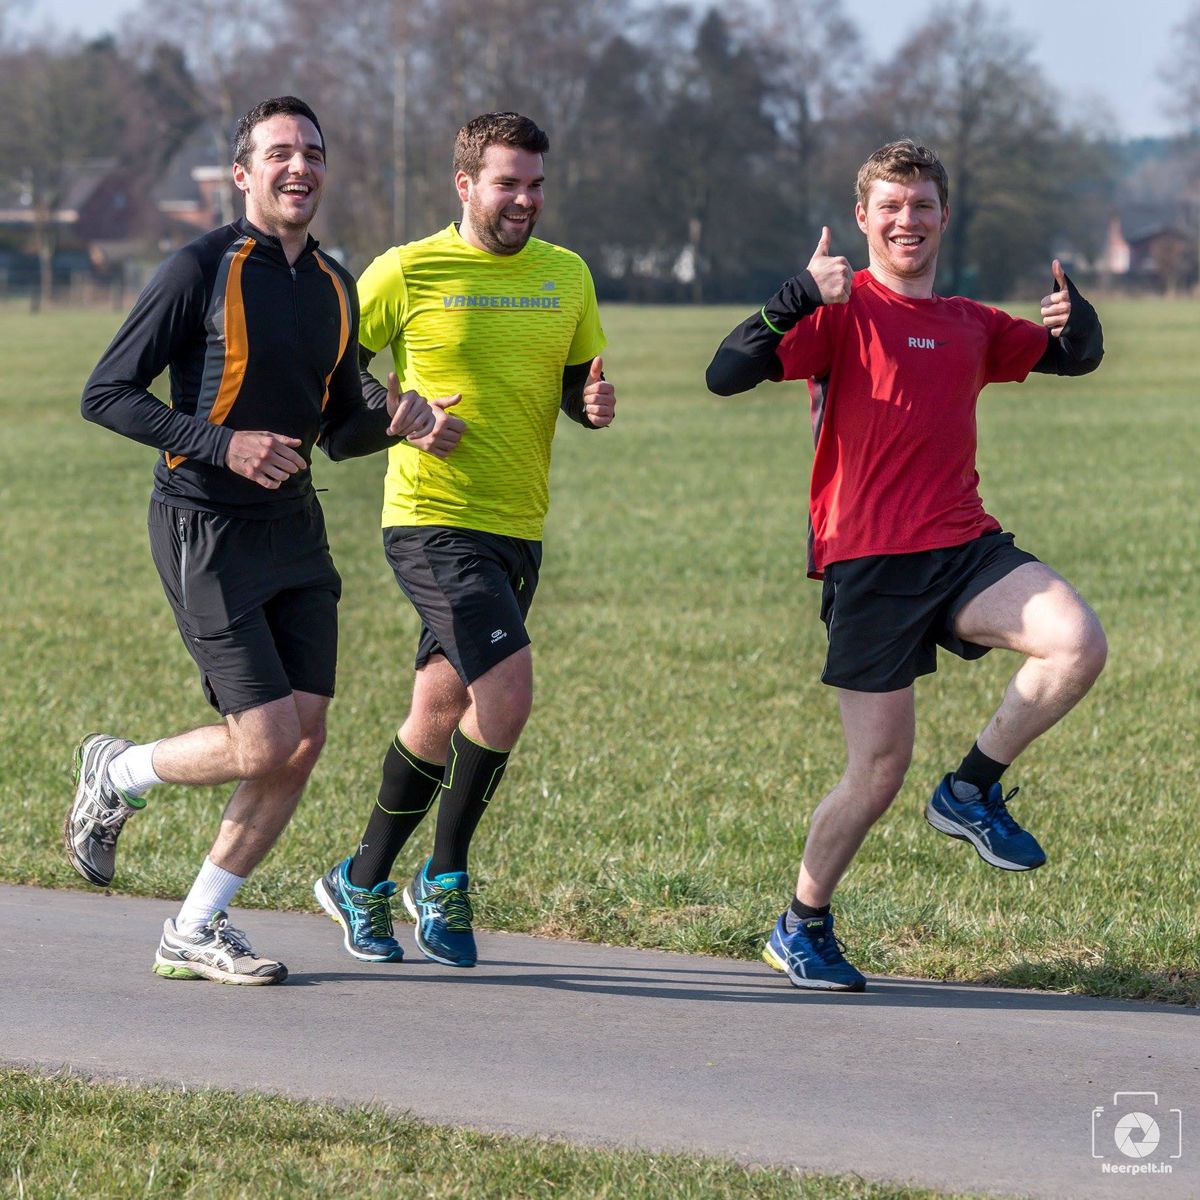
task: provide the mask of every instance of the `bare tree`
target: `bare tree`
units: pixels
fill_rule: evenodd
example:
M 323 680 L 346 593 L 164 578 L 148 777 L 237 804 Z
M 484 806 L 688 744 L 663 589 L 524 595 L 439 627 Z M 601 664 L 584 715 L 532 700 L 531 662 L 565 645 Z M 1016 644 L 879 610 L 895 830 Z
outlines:
M 791 257 L 808 256 L 824 223 L 850 231 L 847 174 L 853 154 L 845 155 L 846 132 L 859 108 L 858 92 L 871 71 L 858 27 L 846 12 L 843 0 L 763 0 L 759 3 L 742 3 L 734 26 L 741 40 L 756 50 L 768 90 L 767 105 L 779 135 L 777 170 L 787 181 L 781 197 L 787 211 L 784 227 L 775 232 Z
M 882 71 L 867 106 L 877 131 L 914 136 L 937 149 L 950 172 L 952 218 L 940 271 L 950 292 L 1004 294 L 1022 272 L 1045 259 L 1071 200 L 1069 181 L 1062 171 L 1064 148 L 1078 149 L 1084 137 L 1061 123 L 1057 93 L 1032 59 L 1029 41 L 1014 30 L 1005 17 L 979 0 L 961 4 L 943 3 L 904 43 Z
M 1200 137 L 1200 3 L 1194 3 L 1183 20 L 1172 30 L 1170 54 L 1159 75 L 1171 92 L 1166 108 L 1169 115 L 1179 121 L 1184 133 Z
M 263 81 L 275 74 L 281 61 L 271 47 L 276 30 L 286 28 L 285 9 L 280 0 L 143 0 L 143 6 L 131 16 L 126 38 L 146 56 L 164 42 L 178 47 L 184 54 L 209 118 L 215 162 L 229 162 L 229 140 L 238 116 L 262 96 Z M 221 192 L 221 220 L 233 220 L 235 209 L 232 180 L 227 179 Z

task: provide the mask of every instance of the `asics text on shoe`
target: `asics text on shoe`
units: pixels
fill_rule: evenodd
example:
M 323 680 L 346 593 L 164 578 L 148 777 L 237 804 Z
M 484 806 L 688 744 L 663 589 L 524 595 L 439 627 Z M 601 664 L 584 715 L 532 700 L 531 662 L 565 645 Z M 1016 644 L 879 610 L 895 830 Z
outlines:
M 124 795 L 108 781 L 108 768 L 111 761 L 134 743 L 108 734 L 90 734 L 81 740 L 76 749 L 73 764 L 74 779 L 77 785 L 73 802 L 65 819 L 63 833 L 64 846 L 71 866 L 90 883 L 104 887 L 110 884 L 115 873 L 116 842 L 122 828 L 131 815 L 145 806 L 145 800 Z
M 343 928 L 344 946 L 348 953 L 363 962 L 397 962 L 403 959 L 403 949 L 394 937 L 391 902 L 397 884 L 384 880 L 369 889 L 352 885 L 348 877 L 350 858 L 332 868 L 314 883 L 314 895 L 325 912 Z
M 427 958 L 450 966 L 473 967 L 478 959 L 472 924 L 473 914 L 468 892 L 468 875 L 464 872 L 449 872 L 427 879 L 424 865 L 419 867 L 403 894 L 405 906 L 416 922 L 415 935 L 418 947 Z
M 1019 826 L 1008 811 L 1007 805 L 1019 789 L 1014 787 L 1006 796 L 998 782 L 992 785 L 986 797 L 976 789 L 973 797 L 964 800 L 957 798 L 953 790 L 953 775 L 947 774 L 935 789 L 925 809 L 925 818 L 930 825 L 949 836 L 970 842 L 984 861 L 1003 870 L 1022 871 L 1034 869 L 1046 863 L 1046 855 L 1033 835 Z
M 153 968 L 154 974 L 173 979 L 193 979 L 202 978 L 233 985 L 267 985 L 281 983 L 287 978 L 287 969 L 282 963 L 257 956 L 244 933 L 230 925 L 228 915 L 223 911 L 216 911 L 202 929 L 194 933 L 181 933 L 176 929 L 174 919 L 166 920 Z
M 792 934 L 786 933 L 786 912 L 778 920 L 762 955 L 764 961 L 774 969 L 784 972 L 795 986 L 805 989 L 863 992 L 866 986 L 865 977 L 845 959 L 843 944 L 833 935 L 833 914 L 801 920 Z

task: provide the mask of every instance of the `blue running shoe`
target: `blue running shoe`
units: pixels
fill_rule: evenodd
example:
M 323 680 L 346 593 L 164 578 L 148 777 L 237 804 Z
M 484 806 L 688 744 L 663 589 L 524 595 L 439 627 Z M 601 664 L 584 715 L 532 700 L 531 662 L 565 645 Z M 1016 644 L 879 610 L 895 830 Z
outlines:
M 316 881 L 313 888 L 315 897 L 325 912 L 343 927 L 345 949 L 354 957 L 365 962 L 397 962 L 403 959 L 403 949 L 393 935 L 393 924 L 390 903 L 397 887 L 393 881 L 382 881 L 369 890 L 349 883 L 348 872 L 350 861 L 348 857 Z
M 976 789 L 974 796 L 964 800 L 957 798 L 952 790 L 953 774 L 947 774 L 934 791 L 925 811 L 925 818 L 930 825 L 949 836 L 970 842 L 984 861 L 1003 870 L 1020 871 L 1035 869 L 1045 863 L 1046 855 L 1033 835 L 1021 828 L 1007 811 L 1007 804 L 1020 789 L 1014 788 L 1005 796 L 999 781 L 991 786 L 986 798 Z
M 774 969 L 785 973 L 796 987 L 807 989 L 864 992 L 866 987 L 866 978 L 844 958 L 844 945 L 833 935 L 833 917 L 831 913 L 821 917 L 802 919 L 793 933 L 787 934 L 785 926 L 786 912 L 778 920 L 762 955 L 763 960 Z
M 472 908 L 468 893 L 468 877 L 466 872 L 450 872 L 437 875 L 431 881 L 426 874 L 428 859 L 415 873 L 411 883 L 403 892 L 403 903 L 416 922 L 415 935 L 418 947 L 428 959 L 453 967 L 473 967 L 478 959 L 472 926 Z

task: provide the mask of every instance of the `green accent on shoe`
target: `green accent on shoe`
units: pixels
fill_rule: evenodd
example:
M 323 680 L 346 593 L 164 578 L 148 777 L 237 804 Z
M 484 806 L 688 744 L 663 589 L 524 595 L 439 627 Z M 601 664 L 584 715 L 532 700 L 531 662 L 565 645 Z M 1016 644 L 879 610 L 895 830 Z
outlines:
M 143 810 L 146 806 L 146 798 L 139 796 L 133 796 L 127 793 L 122 789 L 112 785 L 110 780 L 110 785 L 115 793 L 120 796 L 123 804 L 133 810 L 138 811 Z
M 200 979 L 204 977 L 186 967 L 155 963 L 152 967 L 153 973 L 162 977 L 176 979 Z

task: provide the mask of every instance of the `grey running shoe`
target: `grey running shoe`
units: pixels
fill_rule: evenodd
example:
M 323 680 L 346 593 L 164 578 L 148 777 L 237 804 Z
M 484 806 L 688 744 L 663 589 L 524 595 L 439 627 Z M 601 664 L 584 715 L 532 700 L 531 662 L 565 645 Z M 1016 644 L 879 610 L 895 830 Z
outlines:
M 65 820 L 63 835 L 66 852 L 72 867 L 92 884 L 105 887 L 111 883 L 115 872 L 115 855 L 117 838 L 126 820 L 135 812 L 145 807 L 144 799 L 126 795 L 108 781 L 108 766 L 114 758 L 135 743 L 106 734 L 90 734 L 77 745 L 74 760 L 74 778 L 77 784 L 74 800 Z
M 191 979 L 204 978 L 218 982 L 239 985 L 265 985 L 281 983 L 287 978 L 287 968 L 280 962 L 256 956 L 245 934 L 230 925 L 228 915 L 220 910 L 213 914 L 206 926 L 197 932 L 188 934 L 178 932 L 173 917 L 166 920 L 153 968 L 154 974 L 173 979 Z

